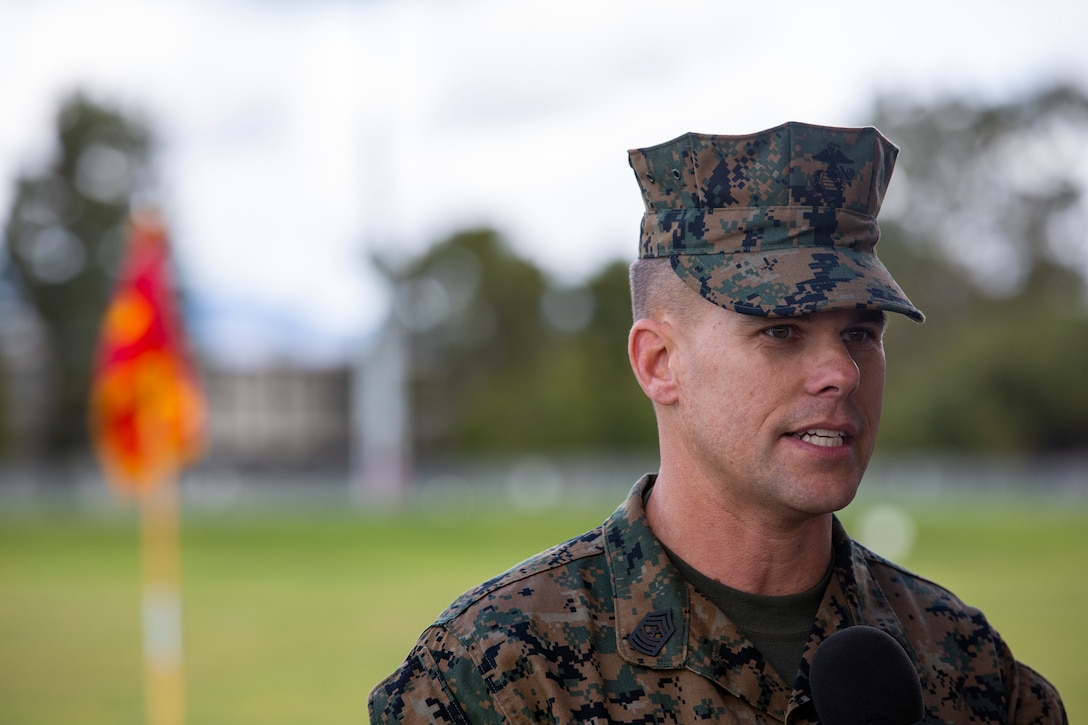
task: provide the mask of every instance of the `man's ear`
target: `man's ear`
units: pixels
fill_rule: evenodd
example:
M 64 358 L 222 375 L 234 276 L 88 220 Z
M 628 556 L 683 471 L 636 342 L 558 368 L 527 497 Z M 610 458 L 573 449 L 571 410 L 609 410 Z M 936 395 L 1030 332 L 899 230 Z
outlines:
M 675 371 L 671 368 L 672 357 L 675 352 L 672 327 L 666 322 L 645 318 L 635 321 L 630 331 L 628 345 L 629 358 L 636 378 L 646 395 L 655 403 L 661 405 L 670 405 L 676 402 L 678 397 Z

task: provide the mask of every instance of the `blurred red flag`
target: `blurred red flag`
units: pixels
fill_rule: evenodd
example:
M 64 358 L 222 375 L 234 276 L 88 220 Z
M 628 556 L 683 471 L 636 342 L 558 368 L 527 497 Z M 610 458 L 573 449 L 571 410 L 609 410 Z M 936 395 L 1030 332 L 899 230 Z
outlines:
M 103 321 L 90 398 L 90 419 L 92 436 L 101 462 L 112 482 L 123 490 L 144 492 L 177 474 L 179 468 L 197 457 L 201 448 L 204 411 L 203 399 L 187 354 L 187 347 L 175 305 L 169 267 L 169 250 L 164 226 L 156 214 L 142 211 L 131 218 L 127 251 L 113 297 Z

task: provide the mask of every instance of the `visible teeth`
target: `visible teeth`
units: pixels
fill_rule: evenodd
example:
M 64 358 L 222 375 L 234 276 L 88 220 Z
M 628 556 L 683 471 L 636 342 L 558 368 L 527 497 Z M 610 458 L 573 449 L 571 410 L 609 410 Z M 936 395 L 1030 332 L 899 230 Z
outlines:
M 822 429 L 811 429 L 795 435 L 805 442 L 820 446 L 828 447 L 841 446 L 844 442 L 844 436 L 841 432 Z

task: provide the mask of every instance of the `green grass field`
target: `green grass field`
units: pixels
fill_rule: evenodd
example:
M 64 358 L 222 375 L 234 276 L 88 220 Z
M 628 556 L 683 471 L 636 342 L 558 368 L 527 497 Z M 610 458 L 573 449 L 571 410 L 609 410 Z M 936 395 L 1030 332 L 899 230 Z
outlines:
M 493 507 L 444 525 L 417 512 L 382 517 L 340 512 L 266 512 L 237 516 L 188 514 L 183 523 L 183 586 L 188 724 L 364 723 L 366 695 L 371 687 L 398 664 L 421 630 L 461 591 L 549 545 L 599 523 L 614 508 L 611 502 L 573 511 L 510 514 Z M 139 623 L 140 570 L 138 529 L 134 514 L 98 515 L 55 513 L 0 516 L 0 723 L 14 725 L 75 723 L 113 725 L 144 722 Z M 916 545 L 902 563 L 951 587 L 967 601 L 983 608 L 1021 658 L 1046 674 L 1062 690 L 1072 722 L 1088 722 L 1088 665 L 1081 651 L 1088 642 L 1088 580 L 1083 576 L 1088 553 L 1088 506 L 1022 502 L 975 507 L 947 502 L 909 508 L 919 532 Z M 860 501 L 842 516 L 850 528 L 865 509 Z

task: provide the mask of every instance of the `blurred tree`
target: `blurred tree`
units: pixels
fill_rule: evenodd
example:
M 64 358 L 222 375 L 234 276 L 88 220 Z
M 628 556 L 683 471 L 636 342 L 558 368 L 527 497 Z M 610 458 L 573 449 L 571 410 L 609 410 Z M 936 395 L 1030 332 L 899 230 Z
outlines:
M 649 447 L 657 441 L 652 408 L 639 389 L 629 367 L 626 344 L 631 319 L 626 263 L 614 263 L 607 266 L 582 286 L 549 285 L 543 293 L 536 315 L 540 329 L 536 352 L 522 369 L 504 371 L 484 398 L 484 405 L 468 410 L 472 445 L 483 446 L 501 442 L 502 448 L 575 452 L 591 450 L 630 450 Z M 518 401 L 517 421 L 505 421 L 497 431 L 492 421 L 499 421 L 504 407 L 509 408 L 514 401 Z
M 148 181 L 152 141 L 148 129 L 138 121 L 77 94 L 64 101 L 57 118 L 57 153 L 48 168 L 38 174 L 19 177 L 6 224 L 4 243 L 22 296 L 33 307 L 44 327 L 51 364 L 48 389 L 54 398 L 47 417 L 45 448 L 52 453 L 80 452 L 87 444 L 86 404 L 91 369 L 101 317 L 106 306 L 123 249 L 124 227 L 134 192 Z
M 615 261 L 587 282 L 596 304 L 593 316 L 578 338 L 579 347 L 593 363 L 592 387 L 582 391 L 581 407 L 588 410 L 587 419 L 594 427 L 584 432 L 582 445 L 586 439 L 599 441 L 602 447 L 613 450 L 640 448 L 654 450 L 657 444 L 657 431 L 652 405 L 642 392 L 632 372 L 627 352 L 627 341 L 632 319 L 628 270 L 628 261 Z
M 396 289 L 396 313 L 408 333 L 412 360 L 411 387 L 416 451 L 424 456 L 454 452 L 514 452 L 630 448 L 653 441 L 652 417 L 627 367 L 626 334 L 630 318 L 625 264 L 608 266 L 585 286 L 552 285 L 536 266 L 514 255 L 498 232 L 488 229 L 460 231 L 398 270 L 379 262 Z
M 875 124 L 902 149 L 881 223 L 880 255 L 928 319 L 922 328 L 896 321 L 888 338 L 889 376 L 881 446 L 1039 453 L 1088 447 L 1088 387 L 1082 381 L 1088 365 L 1088 312 L 1085 277 L 1088 266 L 1088 206 L 1083 169 L 1088 167 L 1088 96 L 1072 86 L 1036 90 L 1003 105 L 954 98 L 925 105 L 894 97 L 879 100 L 874 115 Z
M 512 255 L 497 232 L 487 229 L 461 231 L 428 251 L 425 255 L 396 270 L 379 260 L 379 265 L 392 280 L 395 293 L 395 312 L 408 335 L 411 364 L 414 446 L 423 455 L 448 450 L 451 446 L 469 445 L 489 433 L 478 431 L 480 416 L 491 416 L 488 427 L 505 432 L 494 444 L 522 435 L 531 422 L 522 418 L 523 400 L 519 395 L 510 400 L 498 386 L 532 364 L 541 331 L 536 309 L 545 284 L 542 274 L 530 264 Z
M 1081 280 L 1063 271 L 1070 268 L 1088 269 L 1088 245 L 1084 244 L 1084 229 L 1088 220 L 1083 169 L 1088 163 L 1088 95 L 1071 85 L 1036 90 L 1002 105 L 953 98 L 926 105 L 895 96 L 878 99 L 873 117 L 876 125 L 902 149 L 882 221 L 893 220 L 916 254 L 937 255 L 952 265 L 959 281 L 950 291 L 942 280 L 930 281 L 917 291 L 940 305 L 953 306 L 1042 290 L 1027 290 L 1033 274 L 1049 275 L 1059 286 L 1050 292 L 1057 304 L 1084 310 Z

